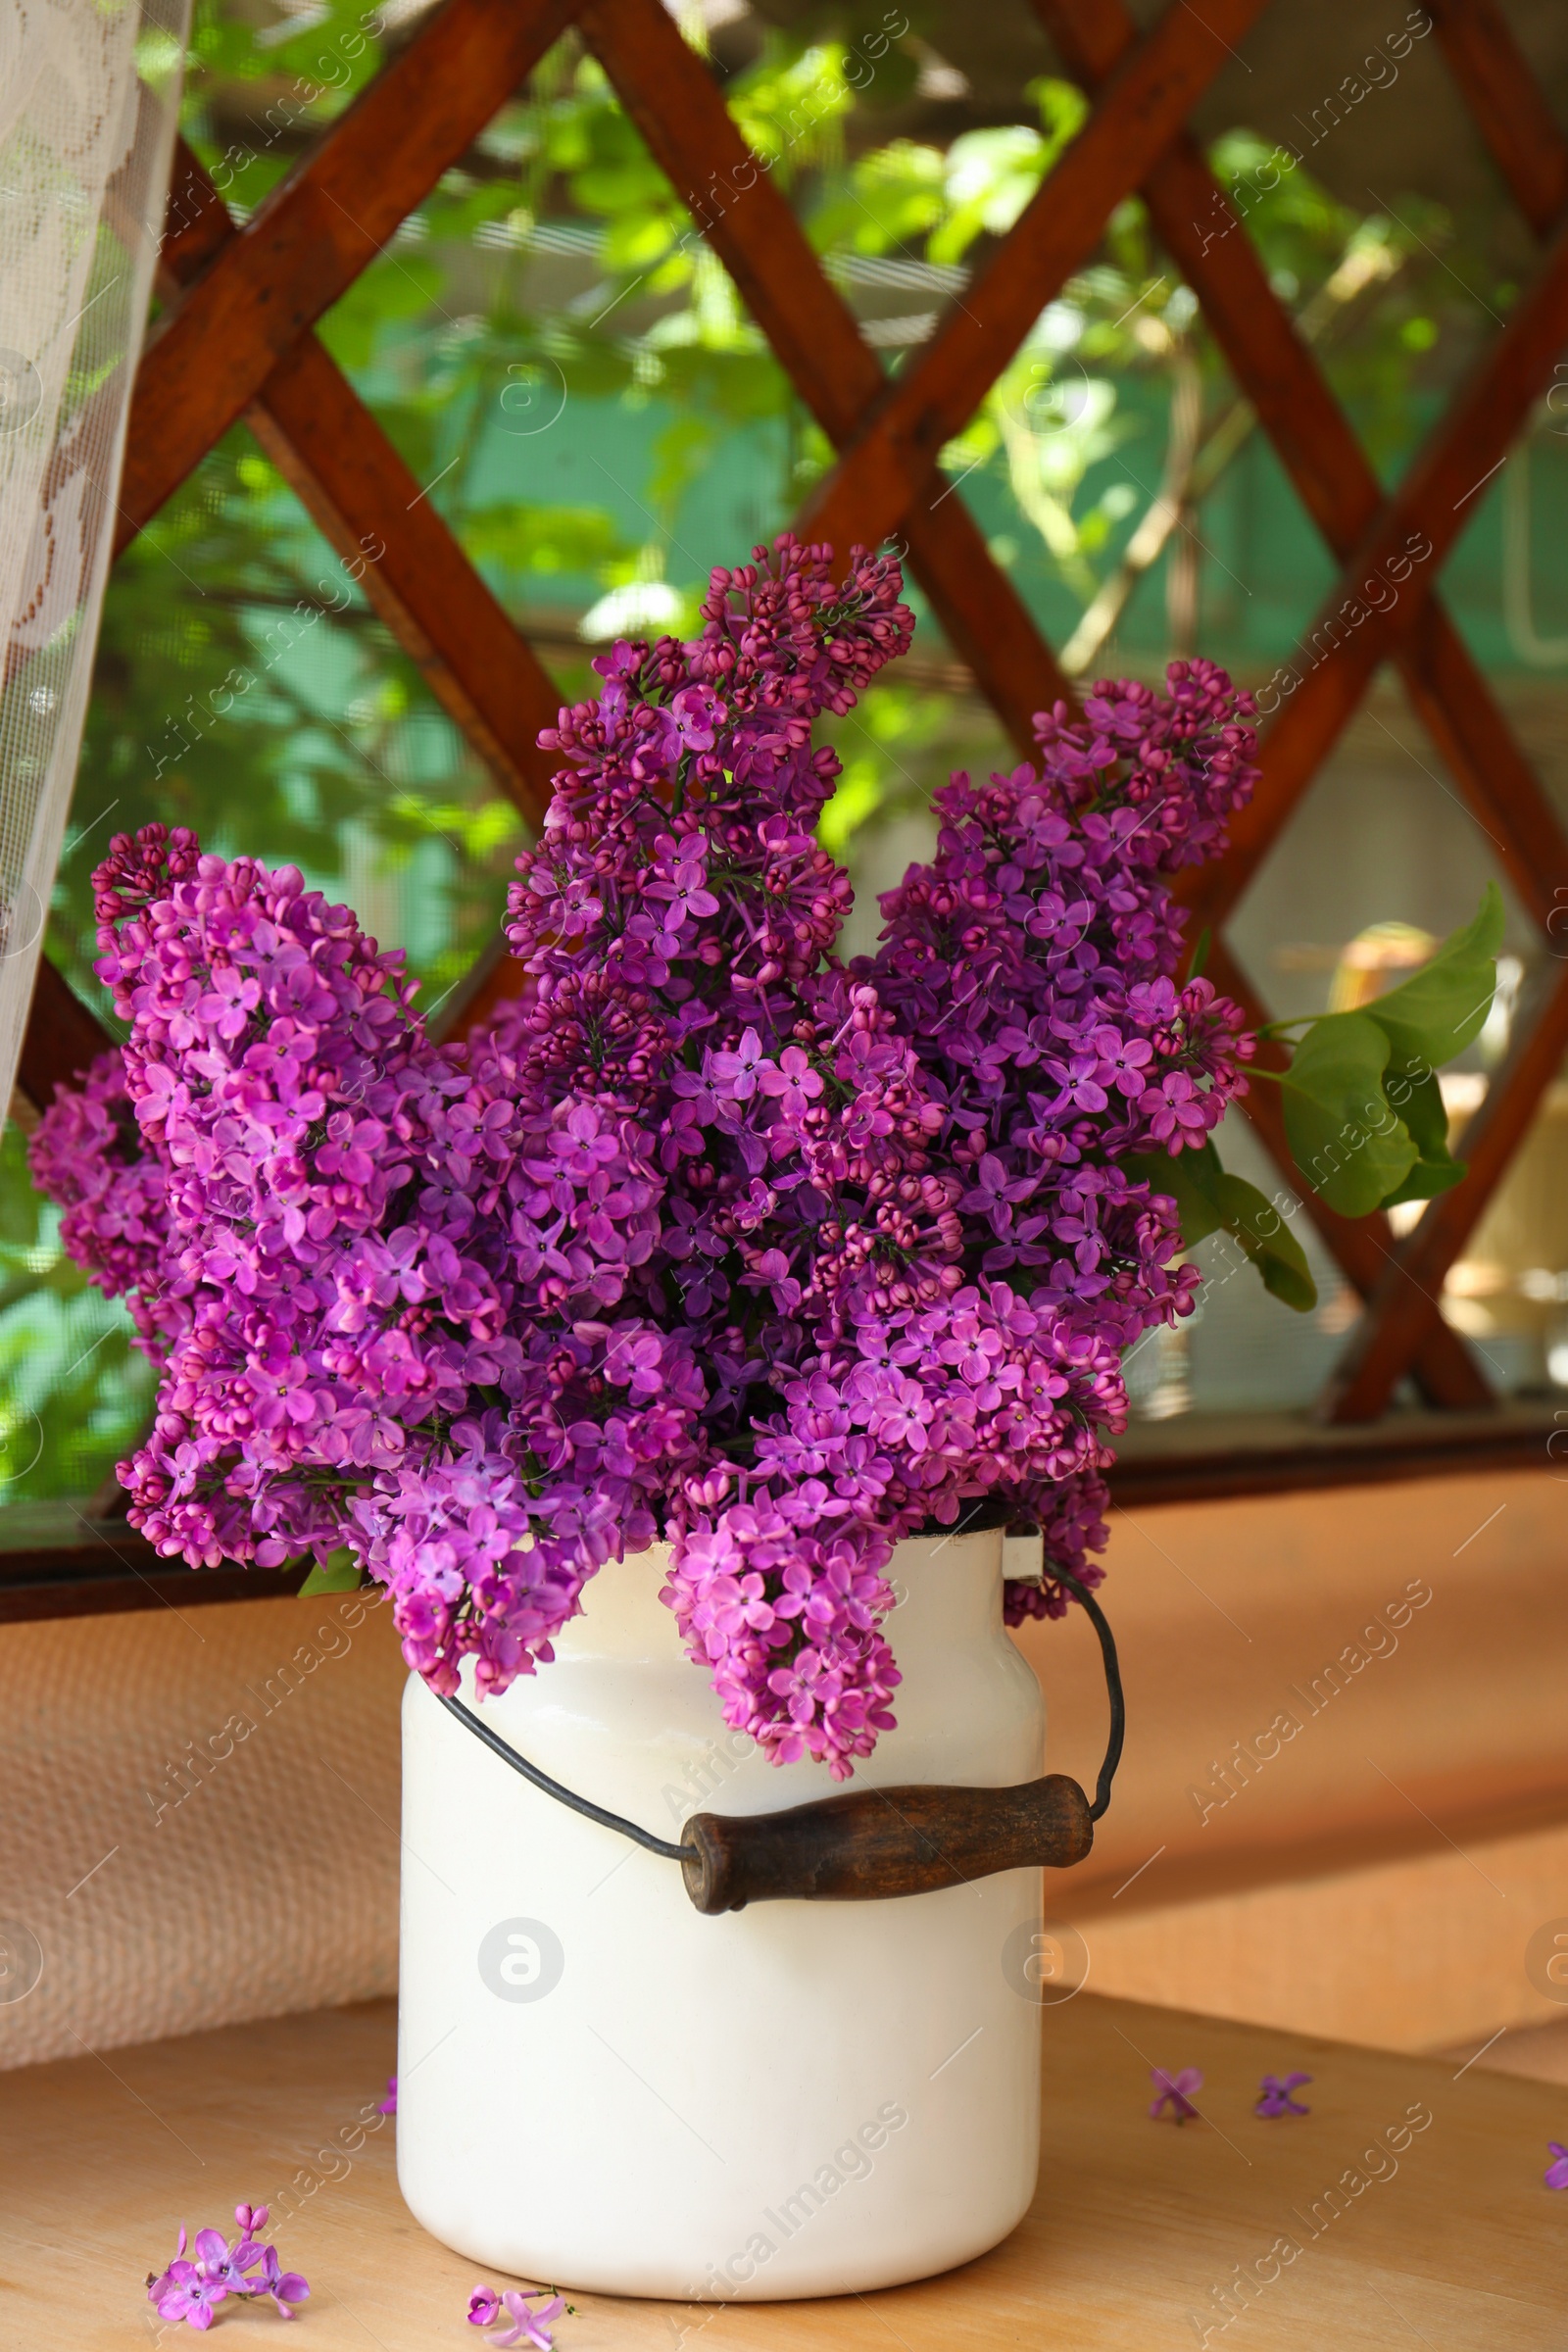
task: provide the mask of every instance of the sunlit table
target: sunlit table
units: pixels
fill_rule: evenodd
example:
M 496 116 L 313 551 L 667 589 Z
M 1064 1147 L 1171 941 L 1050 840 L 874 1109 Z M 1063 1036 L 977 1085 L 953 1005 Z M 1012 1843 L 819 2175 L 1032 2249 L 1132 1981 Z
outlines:
M 1568 2091 L 1466 2067 L 1369 2051 L 1083 1994 L 1047 2014 L 1045 2162 L 1034 2210 L 1006 2244 L 963 2270 L 898 2290 L 829 2301 L 725 2307 L 642 2303 L 583 2295 L 557 2336 L 561 2352 L 751 2352 L 888 2343 L 911 2352 L 977 2352 L 993 2346 L 1145 2352 L 1207 2343 L 1238 2352 L 1307 2346 L 1379 2352 L 1425 2343 L 1436 2352 L 1563 2352 L 1568 2345 L 1568 2196 L 1543 2187 L 1548 2137 L 1568 2142 Z M 172 2256 L 176 2225 L 230 2224 L 233 2203 L 285 2195 L 298 2208 L 275 2233 L 284 2262 L 308 2276 L 314 2291 L 287 2342 L 306 2352 L 413 2352 L 478 2341 L 464 2322 L 476 2266 L 436 2244 L 408 2215 L 397 2192 L 392 2126 L 377 2119 L 354 2146 L 394 2064 L 394 2013 L 382 2004 L 279 2020 L 0 2076 L 0 2344 L 5 2352 L 94 2351 L 182 2337 L 151 2311 L 141 2282 Z M 1149 2066 L 1202 2068 L 1201 2120 L 1179 2127 L 1148 2119 Z M 1309 2070 L 1309 2118 L 1263 2121 L 1251 2112 L 1261 2075 Z M 235 2352 L 273 2339 L 274 2312 L 228 2302 L 215 2322 Z

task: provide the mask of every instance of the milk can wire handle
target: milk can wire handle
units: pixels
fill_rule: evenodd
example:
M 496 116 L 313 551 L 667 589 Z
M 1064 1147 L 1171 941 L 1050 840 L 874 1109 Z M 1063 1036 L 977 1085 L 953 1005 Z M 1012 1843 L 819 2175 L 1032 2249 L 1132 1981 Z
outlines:
M 442 1705 L 494 1753 L 537 1788 L 582 1816 L 623 1836 L 661 1857 L 698 1866 L 705 1859 L 699 1845 L 665 1840 L 625 1818 L 574 1792 L 531 1763 L 456 1696 L 435 1692 Z M 1073 1593 L 1094 1626 L 1101 1647 L 1109 1702 L 1110 1725 L 1106 1749 L 1098 1778 L 1095 1801 L 1086 1807 L 1088 1823 L 1098 1821 L 1108 1808 L 1112 1782 L 1122 1754 L 1125 1729 L 1125 1704 L 1114 1639 L 1106 1619 L 1091 1592 L 1068 1571 L 1053 1566 L 1051 1573 Z M 758 1825 L 780 1817 L 760 1815 Z M 943 1795 L 939 1787 L 928 1791 L 933 1798 Z M 820 1808 L 796 1808 L 803 1815 Z
M 1122 1755 L 1125 1736 L 1125 1704 L 1116 1646 L 1110 1627 L 1093 1592 L 1068 1571 L 1053 1566 L 1051 1574 L 1071 1591 L 1093 1624 L 1101 1646 L 1109 1702 L 1109 1727 L 1106 1750 L 1098 1776 L 1095 1801 L 1090 1808 L 1090 1819 L 1097 1822 L 1108 1808 L 1112 1783 Z
M 628 1820 L 573 1792 L 529 1762 L 480 1719 L 459 1698 L 436 1692 L 442 1705 L 468 1728 L 488 1748 L 538 1788 L 579 1814 L 629 1838 L 642 1847 L 662 1857 L 678 1861 L 696 1860 L 697 1848 L 664 1840 Z

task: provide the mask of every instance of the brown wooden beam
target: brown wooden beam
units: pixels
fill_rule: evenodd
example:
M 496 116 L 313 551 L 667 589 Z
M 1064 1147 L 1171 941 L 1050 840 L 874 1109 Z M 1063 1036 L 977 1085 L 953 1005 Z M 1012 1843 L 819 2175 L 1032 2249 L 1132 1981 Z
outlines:
M 1372 1428 L 1330 1429 L 1290 1414 L 1194 1414 L 1174 1423 L 1137 1424 L 1118 1441 L 1117 1459 L 1106 1475 L 1112 1501 L 1124 1509 L 1248 1494 L 1284 1494 L 1555 1466 L 1551 1441 L 1564 1433 L 1540 1406 L 1527 1411 L 1512 1407 L 1471 1415 L 1399 1413 Z
M 74 1524 L 61 1541 L 36 1541 L 19 1545 L 0 1544 L 0 1624 L 165 1607 L 178 1613 L 193 1605 L 247 1599 L 291 1597 L 309 1574 L 304 1565 L 275 1571 L 230 1565 L 199 1570 L 161 1556 L 140 1535 L 122 1522 L 98 1522 L 74 1513 Z
M 538 747 L 538 733 L 558 719 L 562 696 L 391 443 L 315 335 L 303 338 L 270 374 L 245 418 L 260 445 L 340 555 L 351 564 L 367 600 L 420 669 L 438 702 L 464 733 L 509 798 L 535 825 L 543 820 L 556 761 Z
M 1079 698 L 1019 596 L 1000 568 L 968 508 L 956 494 L 940 512 L 906 515 L 903 540 L 911 573 L 924 593 L 950 644 L 967 665 L 981 694 L 996 711 L 1017 750 L 1026 758 L 1038 758 L 1034 716 L 1060 704 L 1075 711 Z
M 1091 118 L 1049 174 L 979 278 L 951 309 L 934 338 L 892 386 L 803 509 L 802 527 L 837 546 L 879 540 L 920 506 L 944 445 L 962 429 L 1049 302 L 1098 247 L 1109 213 L 1145 176 L 1261 10 L 1262 0 L 1213 0 L 1200 13 L 1176 1 L 1107 78 Z
M 1568 208 L 1568 149 L 1547 103 L 1519 49 L 1510 24 L 1494 0 L 1430 0 L 1429 11 L 1460 92 L 1504 181 L 1538 237 L 1550 233 Z
M 306 332 L 271 370 L 243 416 L 259 443 L 355 575 L 368 601 L 420 668 L 436 698 L 474 747 L 510 799 L 536 824 L 547 807 L 555 761 L 538 748 L 537 735 L 557 718 L 562 696 L 524 637 L 519 634 L 374 417 L 314 333 Z M 162 270 L 172 291 L 242 237 L 199 160 L 181 140 L 176 151 Z
M 1402 1415 L 1373 1431 L 1327 1431 L 1287 1415 L 1193 1416 L 1188 1423 L 1138 1426 L 1122 1441 L 1108 1479 L 1113 1502 L 1126 1509 L 1244 1494 L 1284 1494 L 1554 1466 L 1553 1442 L 1564 1434 L 1546 1415 L 1509 1411 L 1457 1422 L 1454 1416 Z M 293 1596 L 306 1570 L 268 1571 L 229 1565 L 196 1571 L 164 1559 L 123 1524 L 87 1525 L 69 1543 L 0 1548 L 0 1624 Z
M 1410 636 L 1440 566 L 1467 525 L 1551 370 L 1568 331 L 1568 233 L 1557 233 L 1537 275 L 1477 364 L 1440 425 L 1358 543 L 1307 638 L 1328 643 L 1309 666 L 1304 657 L 1298 681 L 1261 744 L 1262 782 L 1257 796 L 1235 819 L 1228 854 L 1200 876 L 1189 896 L 1206 922 L 1222 919 L 1252 876 L 1291 809 L 1328 755 L 1379 665 Z M 1376 593 L 1393 601 L 1376 608 L 1361 594 L 1376 583 Z M 1416 561 L 1408 551 L 1424 543 L 1431 550 Z
M 40 1113 L 52 1104 L 57 1084 L 74 1078 L 118 1042 L 76 996 L 67 980 L 45 954 L 40 953 L 27 1024 L 24 1032 L 18 1071 L 18 1085 Z
M 307 158 L 274 189 L 146 342 L 133 394 L 121 494 L 121 546 L 140 529 L 256 397 L 275 366 L 349 287 L 559 36 L 572 17 L 571 0 L 447 0 L 412 43 L 369 84 Z
M 1310 515 L 1336 557 L 1348 559 L 1383 505 L 1382 486 L 1317 364 L 1270 284 L 1253 243 L 1193 138 L 1183 132 L 1147 176 L 1143 190 L 1156 233 L 1201 302 L 1204 318 Z M 1510 884 L 1543 924 L 1568 877 L 1568 837 L 1468 648 L 1433 591 L 1396 659 L 1416 712 L 1504 860 Z M 1136 41 L 1136 26 L 1120 0 L 1036 0 L 1036 9 L 1070 71 L 1095 87 Z

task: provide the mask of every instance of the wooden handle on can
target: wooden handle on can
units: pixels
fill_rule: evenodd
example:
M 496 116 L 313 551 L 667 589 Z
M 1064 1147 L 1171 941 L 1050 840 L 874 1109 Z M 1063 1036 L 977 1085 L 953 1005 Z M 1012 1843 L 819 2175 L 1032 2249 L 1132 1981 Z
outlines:
M 1067 1776 L 1056 1774 L 1005 1788 L 919 1786 L 858 1790 L 786 1810 L 748 1817 L 699 1813 L 686 1822 L 680 1843 L 696 1852 L 681 1865 L 688 1893 L 698 1911 L 710 1916 L 766 1899 L 859 1900 L 927 1892 L 1019 1867 L 1066 1867 L 1088 1855 L 1094 1838 L 1090 1803 L 1080 1786 Z

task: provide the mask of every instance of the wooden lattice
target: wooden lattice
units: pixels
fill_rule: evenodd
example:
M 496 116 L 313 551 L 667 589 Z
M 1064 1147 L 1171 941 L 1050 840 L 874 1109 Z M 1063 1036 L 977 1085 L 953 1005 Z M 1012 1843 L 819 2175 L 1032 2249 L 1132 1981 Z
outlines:
M 781 196 L 753 160 L 712 77 L 659 0 L 445 0 L 445 5 L 240 228 L 191 152 L 178 150 L 161 270 L 167 310 L 144 354 L 131 408 L 119 544 L 137 534 L 226 430 L 242 416 L 338 552 L 350 556 L 374 532 L 387 550 L 363 579 L 372 603 L 520 811 L 539 818 L 551 764 L 534 740 L 560 703 L 556 688 L 313 330 L 569 24 L 575 23 L 678 195 L 685 200 L 839 459 L 807 503 L 798 526 L 840 549 L 897 538 L 943 629 L 1015 741 L 1030 749 L 1032 713 L 1073 690 L 938 462 L 1049 303 L 1093 255 L 1112 209 L 1136 189 L 1342 573 L 1262 738 L 1262 781 L 1223 861 L 1191 878 L 1185 896 L 1214 936 L 1210 971 L 1257 1023 L 1267 1016 L 1222 937 L 1225 921 L 1384 662 L 1394 662 L 1438 751 L 1504 856 L 1511 887 L 1548 938 L 1568 893 L 1568 837 L 1436 590 L 1440 569 L 1544 388 L 1568 334 L 1568 145 L 1493 0 L 1429 0 L 1440 40 L 1494 161 L 1543 248 L 1539 271 L 1390 499 L 1185 122 L 1264 0 L 1176 1 L 1142 39 L 1123 0 L 1034 0 L 1061 59 L 1095 101 L 1084 128 L 920 355 L 891 381 Z M 1440 1314 L 1440 1293 L 1568 1050 L 1567 961 L 1465 1137 L 1470 1173 L 1396 1245 L 1385 1218 L 1352 1225 L 1306 1197 L 1329 1250 L 1367 1304 L 1324 1402 L 1332 1420 L 1374 1420 L 1407 1371 L 1431 1402 L 1455 1408 L 1493 1401 L 1479 1366 Z M 23 1085 L 40 1102 L 104 1041 L 91 1017 L 45 963 L 24 1054 Z M 1247 1107 L 1282 1169 L 1292 1166 L 1274 1089 L 1254 1087 Z M 460 1017 L 470 1020 L 502 981 L 494 965 L 478 971 Z M 1372 574 L 1399 583 L 1393 602 L 1361 594 Z

